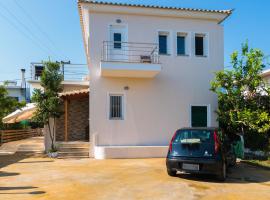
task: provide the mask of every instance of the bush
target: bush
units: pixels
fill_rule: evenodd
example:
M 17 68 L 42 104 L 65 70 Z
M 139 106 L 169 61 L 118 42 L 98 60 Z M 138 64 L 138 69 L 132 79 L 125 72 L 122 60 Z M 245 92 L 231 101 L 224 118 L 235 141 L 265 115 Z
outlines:
M 245 142 L 245 147 L 251 149 L 253 151 L 259 150 L 264 151 L 269 151 L 269 138 L 267 134 L 261 134 L 254 132 L 246 132 L 244 136 Z

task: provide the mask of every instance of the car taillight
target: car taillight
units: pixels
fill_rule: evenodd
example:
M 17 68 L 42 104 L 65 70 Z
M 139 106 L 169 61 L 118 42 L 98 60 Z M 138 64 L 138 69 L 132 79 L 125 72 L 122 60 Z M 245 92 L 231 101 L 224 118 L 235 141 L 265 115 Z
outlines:
M 173 136 L 170 142 L 169 147 L 169 152 L 173 151 L 172 150 L 172 144 L 176 136 L 177 131 L 176 131 Z
M 220 146 L 219 140 L 217 132 L 218 131 L 214 131 L 214 139 L 215 145 L 214 146 L 215 150 L 214 148 L 216 155 L 218 153 Z

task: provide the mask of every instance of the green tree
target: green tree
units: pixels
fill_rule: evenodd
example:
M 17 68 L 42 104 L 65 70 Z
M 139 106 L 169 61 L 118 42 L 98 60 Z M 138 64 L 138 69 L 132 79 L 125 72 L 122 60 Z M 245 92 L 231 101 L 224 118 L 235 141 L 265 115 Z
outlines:
M 62 90 L 61 82 L 63 81 L 63 76 L 60 71 L 60 67 L 59 63 L 48 61 L 50 62 L 44 62 L 44 69 L 42 73 L 41 80 L 41 85 L 44 89 L 38 89 L 34 90 L 32 99 L 37 105 L 37 110 L 35 113 L 34 119 L 35 121 L 43 124 L 48 127 L 49 134 L 51 141 L 51 151 L 57 151 L 54 143 L 55 137 L 55 120 L 61 116 L 62 112 L 60 107 L 61 101 L 58 95 Z
M 5 87 L 6 84 L 2 85 L 0 85 L 0 129 L 4 129 L 4 125 L 2 121 L 3 118 L 9 114 L 17 109 L 18 109 L 24 106 L 25 104 L 25 102 L 23 102 L 19 103 L 18 101 L 13 98 L 8 96 L 8 92 Z
M 262 51 L 257 49 L 249 48 L 247 43 L 242 45 L 241 55 L 236 51 L 232 53 L 231 58 L 232 69 L 217 72 L 215 78 L 211 83 L 211 90 L 217 94 L 219 105 L 217 111 L 219 124 L 223 131 L 230 134 L 251 132 L 264 134 L 269 133 L 270 127 L 270 90 L 269 88 L 260 75 L 265 67 L 264 60 L 264 55 Z

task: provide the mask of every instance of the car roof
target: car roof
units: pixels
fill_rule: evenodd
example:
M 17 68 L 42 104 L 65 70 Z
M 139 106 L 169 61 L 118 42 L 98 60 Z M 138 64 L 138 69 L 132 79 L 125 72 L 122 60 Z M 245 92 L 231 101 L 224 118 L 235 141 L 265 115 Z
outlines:
M 177 130 L 209 130 L 214 131 L 212 130 L 217 130 L 220 128 L 216 127 L 184 127 Z

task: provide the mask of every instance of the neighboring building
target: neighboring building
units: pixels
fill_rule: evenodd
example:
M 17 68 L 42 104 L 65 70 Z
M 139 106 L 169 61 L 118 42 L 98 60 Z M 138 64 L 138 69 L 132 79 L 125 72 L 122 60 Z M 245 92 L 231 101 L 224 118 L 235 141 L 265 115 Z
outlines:
M 211 81 L 214 77 L 214 71 L 223 70 L 224 60 L 223 27 L 221 23 L 231 14 L 231 10 L 207 10 L 137 5 L 84 0 L 79 0 L 79 10 L 84 42 L 90 74 L 90 135 L 92 147 L 92 156 L 99 159 L 108 158 L 155 157 L 164 157 L 167 152 L 167 146 L 174 132 L 180 127 L 205 127 L 218 126 L 215 111 L 217 107 L 217 96 L 209 90 Z
M 21 69 L 21 85 L 20 83 L 19 85 L 17 81 L 5 81 L 4 84 L 6 84 L 5 87 L 6 88 L 8 92 L 8 96 L 9 96 L 15 99 L 20 102 L 25 101 L 28 103 L 29 101 L 30 103 L 30 90 L 26 82 L 25 77 L 25 69 Z
M 81 66 L 69 64 L 61 64 L 62 67 L 61 70 L 64 76 L 64 80 L 62 83 L 64 92 L 69 91 L 71 91 L 81 89 L 85 89 L 89 88 L 89 78 L 88 71 L 83 65 Z M 31 85 L 31 89 L 41 89 L 40 80 L 42 73 L 44 67 L 42 63 L 34 62 L 32 62 L 30 68 L 31 76 L 29 81 L 27 82 Z
M 266 84 L 267 82 L 270 86 L 270 69 L 266 69 L 268 70 L 264 70 L 262 74 L 263 79 L 266 81 Z

